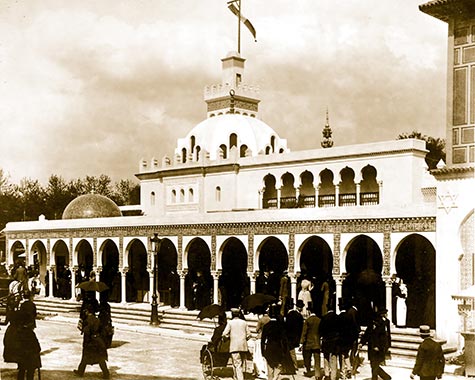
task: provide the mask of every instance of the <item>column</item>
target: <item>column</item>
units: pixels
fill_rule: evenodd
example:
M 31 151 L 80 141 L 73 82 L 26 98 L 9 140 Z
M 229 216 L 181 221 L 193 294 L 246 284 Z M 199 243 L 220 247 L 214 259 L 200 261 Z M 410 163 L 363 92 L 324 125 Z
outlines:
M 128 267 L 125 267 L 120 271 L 121 275 L 121 304 L 125 304 L 126 302 L 126 275 L 128 271 Z
M 250 279 L 250 294 L 255 294 L 256 292 L 256 280 L 258 272 L 248 272 L 248 275 Z
M 277 208 L 279 209 L 281 208 L 280 204 L 281 194 L 281 189 L 280 188 L 276 189 L 277 191 Z
M 180 309 L 185 309 L 185 277 L 187 273 L 187 272 L 186 268 L 185 270 L 178 271 L 178 273 L 180 277 Z
M 314 207 L 318 208 L 319 198 L 319 191 L 320 187 L 318 184 L 314 186 L 315 192 L 315 203 Z
M 219 277 L 221 274 L 221 270 L 217 270 L 212 272 L 213 280 L 213 302 L 214 304 L 218 304 L 219 303 L 218 296 L 218 285 Z
M 76 275 L 78 268 L 77 266 L 73 266 L 71 272 L 71 299 L 72 301 L 76 300 Z
M 342 296 L 342 289 L 343 277 L 340 275 L 336 276 L 335 275 L 336 289 L 336 299 L 338 305 L 338 301 Z
M 296 273 L 289 274 L 291 282 L 291 296 L 294 302 L 295 304 L 297 300 L 297 278 L 299 277 L 300 273 L 298 272 Z
M 378 182 L 379 188 L 379 195 L 378 199 L 379 199 L 378 203 L 379 205 L 382 201 L 382 190 L 383 182 L 381 181 Z
M 387 315 L 389 320 L 392 321 L 392 280 L 390 276 L 383 276 L 383 281 L 385 282 L 386 294 L 386 308 L 388 311 Z
M 304 207 L 304 200 L 300 201 L 300 187 L 298 187 L 297 186 L 295 195 L 296 199 L 296 207 Z
M 257 208 L 259 209 L 263 209 L 263 190 L 259 190 L 258 193 L 258 203 Z
M 359 206 L 360 204 L 360 191 L 361 193 L 360 186 L 361 188 L 360 183 L 357 183 L 356 186 L 356 205 Z
M 100 274 L 102 270 L 102 268 L 103 267 L 99 266 L 92 269 L 95 271 L 95 279 L 98 283 L 100 280 Z M 99 292 L 96 292 L 95 294 L 95 298 L 98 299 L 100 299 L 99 294 Z
M 48 269 L 49 283 L 49 294 L 48 298 L 53 298 L 53 281 L 54 275 L 55 265 L 51 265 Z
M 339 185 L 337 185 L 339 184 L 335 185 L 335 206 L 338 207 L 339 205 Z

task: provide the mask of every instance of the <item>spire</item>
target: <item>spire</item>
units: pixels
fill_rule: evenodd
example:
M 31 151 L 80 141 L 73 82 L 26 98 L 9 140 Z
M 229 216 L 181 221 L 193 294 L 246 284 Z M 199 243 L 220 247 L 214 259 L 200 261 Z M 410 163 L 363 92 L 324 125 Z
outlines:
M 322 132 L 323 138 L 321 142 L 321 146 L 324 148 L 329 148 L 333 146 L 332 133 L 332 132 L 331 128 L 329 124 L 329 117 L 328 108 L 327 106 L 326 113 L 326 123 L 324 128 Z

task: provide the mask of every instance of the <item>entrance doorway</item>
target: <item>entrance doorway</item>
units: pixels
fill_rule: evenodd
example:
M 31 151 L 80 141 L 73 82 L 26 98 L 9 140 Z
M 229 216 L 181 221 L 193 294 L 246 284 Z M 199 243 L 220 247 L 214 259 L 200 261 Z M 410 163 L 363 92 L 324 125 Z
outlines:
M 227 310 L 240 305 L 242 298 L 250 293 L 250 283 L 249 278 L 247 275 L 247 252 L 243 243 L 237 238 L 231 237 L 223 244 L 222 261 L 222 273 L 219 278 L 218 283 L 221 299 L 221 303 L 225 308 Z
M 115 243 L 111 240 L 106 240 L 102 246 L 102 270 L 100 274 L 100 281 L 104 282 L 110 289 L 100 293 L 100 299 L 111 302 L 121 302 L 121 276 L 119 270 L 119 252 Z
M 258 250 L 259 254 L 258 264 L 259 266 L 259 274 L 256 280 L 256 292 L 272 295 L 278 299 L 279 295 L 281 278 L 288 269 L 289 262 L 287 249 L 281 241 L 275 237 L 269 237 L 262 242 Z
M 176 248 L 170 240 L 165 238 L 161 241 L 157 264 L 157 289 L 160 296 L 160 303 L 173 306 L 179 306 L 179 276 L 177 272 L 177 257 L 178 259 Z
M 428 325 L 435 329 L 435 250 L 431 242 L 420 234 L 411 234 L 402 241 L 397 249 L 395 265 L 396 269 L 396 275 L 407 286 L 406 309 L 407 309 L 406 322 L 406 327 L 417 327 L 423 324 Z
M 143 243 L 139 239 L 135 239 L 129 244 L 128 257 L 129 270 L 126 275 L 126 302 L 146 302 L 146 295 L 148 294 L 150 283 L 149 278 L 149 274 L 147 271 L 147 252 Z
M 312 236 L 305 241 L 302 246 L 300 256 L 300 265 L 301 273 L 298 280 L 297 295 L 301 288 L 301 281 L 305 279 L 311 281 L 312 285 L 311 296 L 315 314 L 320 317 L 325 314 L 329 305 L 336 306 L 336 285 L 332 275 L 333 263 L 333 257 L 331 249 L 327 242 L 320 237 Z
M 371 322 L 374 311 L 386 308 L 385 285 L 382 279 L 383 256 L 379 247 L 375 241 L 369 237 L 364 235 L 360 235 L 353 239 L 350 243 L 347 250 L 345 265 L 346 269 L 346 276 L 342 284 L 342 296 L 357 307 L 362 325 L 366 326 Z
M 211 304 L 213 281 L 210 270 L 211 262 L 211 253 L 208 246 L 204 240 L 200 238 L 194 238 L 189 244 L 187 250 L 187 256 L 188 272 L 185 278 L 185 305 L 188 309 L 193 310 L 197 309 L 200 310 L 205 306 Z

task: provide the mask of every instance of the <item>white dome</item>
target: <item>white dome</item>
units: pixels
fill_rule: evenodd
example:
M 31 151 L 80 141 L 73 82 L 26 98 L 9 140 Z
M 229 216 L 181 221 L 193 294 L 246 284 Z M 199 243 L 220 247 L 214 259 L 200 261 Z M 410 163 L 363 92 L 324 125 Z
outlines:
M 237 138 L 237 148 L 240 149 L 244 144 L 249 149 L 247 155 L 257 156 L 259 154 L 288 152 L 286 139 L 281 139 L 274 130 L 265 123 L 256 118 L 239 114 L 225 114 L 208 118 L 197 125 L 192 129 L 184 139 L 178 139 L 176 154 L 181 156 L 185 149 L 188 155 L 192 149 L 194 154 L 199 146 L 200 152 L 209 152 L 209 158 L 213 160 L 217 159 L 219 150 L 222 145 L 225 145 L 228 151 L 230 148 L 231 135 L 235 134 Z

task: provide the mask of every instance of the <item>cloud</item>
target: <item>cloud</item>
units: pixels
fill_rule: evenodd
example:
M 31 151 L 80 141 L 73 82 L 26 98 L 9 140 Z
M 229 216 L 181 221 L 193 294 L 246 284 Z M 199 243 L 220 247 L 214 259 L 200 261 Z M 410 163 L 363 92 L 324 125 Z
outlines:
M 141 159 L 173 154 L 176 142 L 205 117 L 206 109 L 202 96 L 204 86 L 221 81 L 221 59 L 229 50 L 236 50 L 236 20 L 224 5 L 212 0 L 174 2 L 143 0 L 111 2 L 45 0 L 41 2 L 7 2 L 0 12 L 0 125 L 2 132 L 0 143 L 0 167 L 9 172 L 14 182 L 28 176 L 44 183 L 52 173 L 69 179 L 87 175 L 109 174 L 115 179 L 132 178 Z M 270 2 L 244 1 L 244 13 L 257 29 L 257 44 L 243 28 L 242 49 L 246 62 L 245 81 L 261 85 L 260 113 L 263 120 L 289 141 L 291 150 L 319 148 L 326 107 L 330 109 L 330 121 L 337 145 L 392 139 L 400 133 L 417 129 L 427 134 L 443 137 L 445 116 L 446 25 L 423 14 L 416 8 L 420 1 L 412 0 L 396 4 L 390 1 L 370 0 L 363 5 L 355 0 L 348 0 L 336 7 L 331 0 L 293 2 L 277 0 Z

